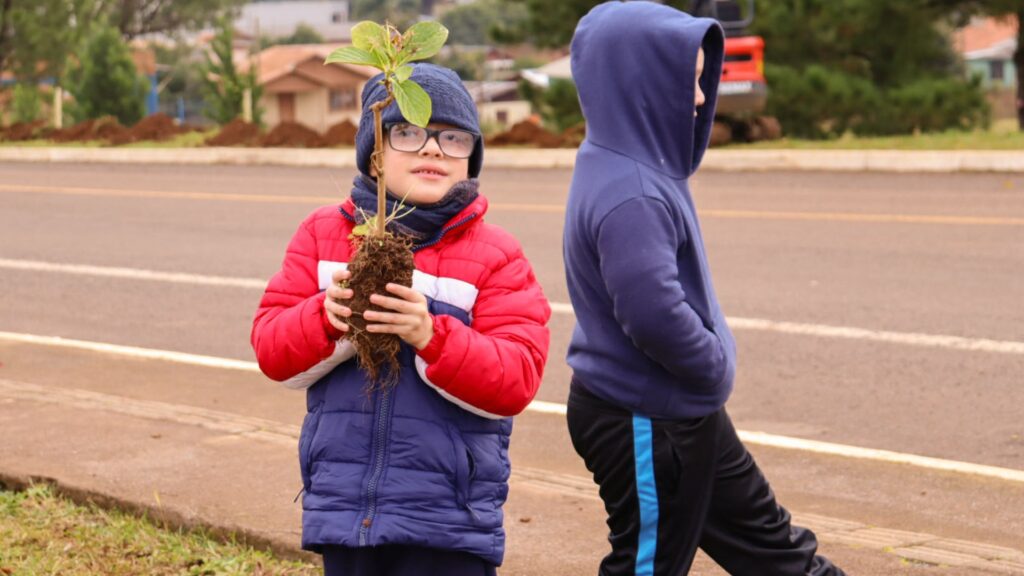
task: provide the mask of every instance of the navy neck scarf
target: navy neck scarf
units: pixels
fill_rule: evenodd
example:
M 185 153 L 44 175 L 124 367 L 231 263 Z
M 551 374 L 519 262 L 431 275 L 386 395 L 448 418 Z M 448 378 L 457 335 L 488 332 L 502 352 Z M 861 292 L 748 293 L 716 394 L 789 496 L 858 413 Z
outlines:
M 413 211 L 399 219 L 390 221 L 387 226 L 389 231 L 408 237 L 416 243 L 421 243 L 432 238 L 456 215 L 472 203 L 478 196 L 479 181 L 474 178 L 457 182 L 437 203 L 416 205 L 406 202 L 403 211 L 410 207 L 416 207 Z M 377 180 L 361 174 L 355 177 L 351 196 L 358 210 L 355 215 L 357 223 L 362 224 L 365 219 L 376 215 L 377 207 Z M 386 200 L 387 215 L 393 214 L 400 201 L 389 189 Z

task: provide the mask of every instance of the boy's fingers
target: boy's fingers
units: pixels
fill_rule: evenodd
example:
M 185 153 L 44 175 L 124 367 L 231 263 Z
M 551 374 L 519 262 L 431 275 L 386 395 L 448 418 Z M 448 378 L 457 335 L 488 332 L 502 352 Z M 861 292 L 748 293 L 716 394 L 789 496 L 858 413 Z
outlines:
M 342 270 L 337 270 L 332 273 L 332 281 L 335 283 L 346 280 L 350 279 L 352 273 L 346 269 L 340 269 Z
M 328 311 L 337 316 L 342 317 L 349 317 L 352 313 L 351 309 L 338 303 L 335 301 L 329 299 L 325 301 L 325 306 Z
M 368 322 L 373 322 L 382 324 L 393 325 L 406 324 L 402 321 L 407 317 L 405 315 L 376 311 L 365 311 L 363 315 L 364 319 Z
M 413 288 L 394 283 L 390 283 L 385 287 L 388 291 L 402 298 L 407 301 L 417 302 L 421 302 L 426 300 L 424 296 Z
M 341 288 L 336 285 L 331 285 L 326 289 L 327 297 L 335 299 L 351 299 L 354 293 L 353 293 L 352 289 L 345 288 Z
M 375 294 L 370 297 L 371 303 L 397 312 L 410 313 L 414 312 L 416 308 L 415 304 L 405 300 Z
M 381 333 L 401 335 L 409 332 L 409 326 L 402 324 L 369 324 L 365 327 L 367 331 L 375 333 Z

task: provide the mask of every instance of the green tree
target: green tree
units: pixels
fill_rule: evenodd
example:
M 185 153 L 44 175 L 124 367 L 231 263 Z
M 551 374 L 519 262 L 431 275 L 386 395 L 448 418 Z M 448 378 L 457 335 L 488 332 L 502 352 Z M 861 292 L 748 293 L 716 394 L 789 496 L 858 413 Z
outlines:
M 281 37 L 261 36 L 259 42 L 260 49 L 264 49 L 271 46 L 278 45 L 319 44 L 324 42 L 324 38 L 316 29 L 309 25 L 301 22 L 290 35 Z
M 196 30 L 216 23 L 219 19 L 236 13 L 248 0 L 96 0 L 101 6 L 101 13 L 109 18 L 111 23 L 117 26 L 123 36 L 130 39 L 143 34 L 162 33 L 173 33 L 183 30 Z
M 203 69 L 203 92 L 207 106 L 207 116 L 220 123 L 227 123 L 241 116 L 243 111 L 245 89 L 251 90 L 253 122 L 260 123 L 262 115 L 258 103 L 262 94 L 262 88 L 258 83 L 256 66 L 251 67 L 247 73 L 240 73 L 234 63 L 232 50 L 234 33 L 232 22 L 224 18 L 218 25 L 219 29 L 210 46 L 211 52 L 206 55 L 206 62 Z
M 0 0 L 0 70 L 5 70 L 7 61 L 10 55 L 12 49 L 11 40 L 13 37 L 12 9 L 14 4 L 13 0 Z
M 350 0 L 350 19 L 354 21 L 361 21 L 368 20 L 378 22 L 387 22 L 401 29 L 409 27 L 419 19 L 421 0 Z
M 524 80 L 520 80 L 518 88 L 521 97 L 530 103 L 532 110 L 540 115 L 546 127 L 556 132 L 562 132 L 568 128 L 578 125 L 584 122 L 576 88 L 573 80 L 563 79 L 551 79 L 548 88 L 540 88 Z
M 35 82 L 42 78 L 60 79 L 66 70 L 69 58 L 81 45 L 90 28 L 96 13 L 98 0 L 37 0 L 33 2 L 26 0 L 7 0 L 8 6 L 0 17 L 0 29 L 7 25 L 11 33 L 6 35 L 0 30 L 0 53 L 6 52 L 4 69 L 12 70 L 19 79 Z
M 13 120 L 15 123 L 22 122 L 33 122 L 39 119 L 41 112 L 39 89 L 36 86 L 31 84 L 20 83 L 15 86 L 12 96 Z
M 526 7 L 521 4 L 505 2 L 501 0 L 478 0 L 472 3 L 458 6 L 444 13 L 440 19 L 441 23 L 450 30 L 450 39 L 452 44 L 472 45 L 481 45 L 486 44 L 494 40 L 491 32 L 502 26 L 523 26 L 528 14 Z
M 80 65 L 71 71 L 70 90 L 75 99 L 74 115 L 80 120 L 108 115 L 114 116 L 124 125 L 134 124 L 143 117 L 145 110 L 145 95 L 148 90 L 148 83 L 137 71 L 128 47 L 117 30 L 107 26 L 101 26 L 93 32 L 80 56 Z

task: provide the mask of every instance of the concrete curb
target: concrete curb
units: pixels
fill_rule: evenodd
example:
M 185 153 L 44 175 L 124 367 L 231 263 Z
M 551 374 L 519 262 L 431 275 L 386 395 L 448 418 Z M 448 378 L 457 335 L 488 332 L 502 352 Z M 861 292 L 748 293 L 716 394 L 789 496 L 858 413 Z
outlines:
M 791 170 L 955 173 L 960 172 L 989 172 L 1024 173 L 1024 151 L 985 151 L 973 150 L 939 151 L 861 150 L 730 150 L 715 149 L 708 151 L 702 165 L 703 169 L 719 171 L 760 171 Z M 353 149 L 232 148 L 65 148 L 61 147 L 41 148 L 0 147 L 0 161 L 37 162 L 173 164 L 206 165 L 265 165 L 313 167 L 355 168 Z M 493 168 L 572 169 L 577 149 L 499 149 L 487 149 L 486 156 L 487 166 Z

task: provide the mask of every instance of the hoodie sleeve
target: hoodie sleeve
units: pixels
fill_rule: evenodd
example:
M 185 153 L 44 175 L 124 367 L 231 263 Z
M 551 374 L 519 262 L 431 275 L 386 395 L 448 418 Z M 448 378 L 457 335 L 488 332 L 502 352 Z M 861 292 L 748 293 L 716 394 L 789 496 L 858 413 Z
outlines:
M 597 231 L 597 248 L 600 260 L 601 273 L 612 302 L 614 317 L 637 348 L 671 373 L 688 382 L 713 387 L 728 375 L 728 360 L 723 344 L 716 334 L 706 327 L 687 299 L 687 295 L 679 278 L 677 249 L 685 240 L 673 219 L 670 210 L 662 201 L 647 197 L 639 197 L 624 202 L 604 217 Z
M 308 387 L 338 364 L 353 357 L 354 350 L 350 342 L 342 338 L 343 334 L 329 323 L 323 305 L 325 294 L 319 289 L 318 273 L 317 240 L 313 231 L 314 221 L 312 216 L 301 225 L 289 244 L 281 269 L 270 280 L 261 301 L 253 323 L 251 341 L 261 370 L 272 379 L 283 382 L 286 387 L 299 389 Z
M 435 337 L 418 354 L 416 365 L 421 377 L 444 397 L 472 413 L 488 418 L 512 417 L 524 410 L 534 398 L 540 385 L 548 351 L 550 333 L 546 325 L 551 313 L 550 307 L 528 261 L 517 244 L 514 253 L 507 262 L 491 274 L 481 287 L 473 311 L 473 322 L 468 326 L 452 316 L 438 314 L 434 318 Z

